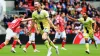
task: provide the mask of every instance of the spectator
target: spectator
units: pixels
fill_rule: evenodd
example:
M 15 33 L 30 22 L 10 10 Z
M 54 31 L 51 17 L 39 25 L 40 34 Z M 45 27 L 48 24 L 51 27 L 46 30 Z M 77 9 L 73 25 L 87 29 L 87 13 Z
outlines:
M 79 22 L 74 22 L 73 27 L 74 33 L 76 34 L 80 32 L 82 28 L 82 24 Z
M 87 4 L 85 0 L 83 0 L 81 3 L 80 0 L 40 0 L 42 7 L 42 9 L 44 9 L 48 11 L 50 15 L 50 18 L 52 18 L 52 13 L 54 11 L 58 14 L 62 13 L 60 12 L 65 12 L 67 16 L 67 14 L 68 14 L 73 17 L 77 19 L 82 16 L 81 14 L 85 12 L 86 13 L 88 13 L 88 16 L 93 18 L 97 15 L 100 15 L 100 12 L 98 11 L 92 6 L 88 3 Z M 34 10 L 34 1 L 38 1 L 36 0 L 15 0 L 15 6 L 16 8 L 14 9 L 18 10 L 22 10 L 26 11 L 26 15 L 29 17 L 32 17 L 30 16 Z M 72 22 L 66 17 L 65 16 L 66 25 L 67 23 L 66 30 L 70 31 L 68 32 L 70 33 L 72 29 Z M 50 19 L 52 20 L 54 19 Z
M 71 21 L 68 21 L 67 24 L 66 28 L 66 32 L 67 34 L 71 34 L 72 32 L 72 25 Z

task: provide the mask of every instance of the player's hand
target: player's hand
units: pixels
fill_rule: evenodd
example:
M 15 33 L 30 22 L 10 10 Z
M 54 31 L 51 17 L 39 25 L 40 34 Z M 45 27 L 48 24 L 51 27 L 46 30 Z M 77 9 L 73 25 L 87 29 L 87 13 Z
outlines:
M 26 34 L 28 37 L 31 33 L 32 32 L 27 32 Z
M 69 18 L 70 16 L 67 14 L 66 16 Z
M 40 34 L 40 31 L 36 31 L 37 34 Z
M 95 32 L 97 31 L 93 30 L 94 33 L 97 33 Z
M 59 29 L 55 26 L 54 25 L 54 30 L 57 31 Z

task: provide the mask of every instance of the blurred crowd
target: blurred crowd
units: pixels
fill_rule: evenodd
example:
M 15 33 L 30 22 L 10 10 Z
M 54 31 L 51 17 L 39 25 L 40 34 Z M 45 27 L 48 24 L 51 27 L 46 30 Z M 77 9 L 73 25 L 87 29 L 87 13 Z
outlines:
M 53 12 L 57 12 L 55 13 L 60 14 L 62 12 L 66 13 L 65 14 L 65 17 L 64 18 L 66 22 L 66 27 L 65 27 L 67 35 L 68 34 L 77 33 L 78 31 L 82 29 L 82 24 L 78 22 L 73 22 L 67 18 L 67 14 L 73 17 L 74 18 L 78 19 L 79 18 L 82 16 L 82 13 L 88 13 L 88 16 L 92 18 L 98 22 L 99 22 L 100 25 L 100 12 L 92 5 L 91 5 L 84 0 L 80 2 L 80 0 L 40 0 L 41 5 L 42 9 L 44 9 L 48 11 L 50 15 L 50 20 L 51 18 L 52 22 L 54 22 L 54 20 L 52 20 L 53 16 Z M 34 6 L 34 2 L 38 0 L 15 0 L 15 8 L 13 9 L 17 10 L 21 10 L 26 11 L 24 14 L 25 16 L 30 17 L 31 17 L 32 12 L 35 10 Z M 8 18 L 6 17 L 8 16 L 5 16 L 3 22 L 4 20 L 5 25 L 7 25 L 7 22 L 10 22 L 15 18 L 12 16 Z M 53 29 L 51 29 L 51 34 L 54 34 L 55 33 Z

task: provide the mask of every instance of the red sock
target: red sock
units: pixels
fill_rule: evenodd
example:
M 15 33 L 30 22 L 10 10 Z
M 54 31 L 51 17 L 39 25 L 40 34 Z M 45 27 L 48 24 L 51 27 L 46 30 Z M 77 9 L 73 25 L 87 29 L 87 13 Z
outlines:
M 28 41 L 25 47 L 27 49 L 29 47 L 30 43 Z
M 0 49 L 2 49 L 5 45 L 3 42 L 0 46 Z
M 15 48 L 17 41 L 15 39 L 12 44 L 12 47 Z
M 64 47 L 66 43 L 66 41 L 64 39 L 62 42 L 62 47 Z
M 35 42 L 32 42 L 33 49 L 36 49 L 36 45 Z

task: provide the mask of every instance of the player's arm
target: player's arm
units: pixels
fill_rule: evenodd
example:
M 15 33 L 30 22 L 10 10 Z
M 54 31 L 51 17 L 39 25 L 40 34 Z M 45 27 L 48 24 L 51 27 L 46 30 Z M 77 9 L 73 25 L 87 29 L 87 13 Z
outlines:
M 39 34 L 39 30 L 36 22 L 35 13 L 33 11 L 32 16 L 32 23 L 34 24 L 33 27 L 34 27 L 37 34 Z
M 34 11 L 32 14 L 32 18 L 22 19 L 22 21 L 27 21 L 34 20 L 35 19 L 34 15 Z
M 54 28 L 55 28 L 54 24 L 52 22 L 49 17 L 49 13 L 46 11 L 45 10 L 45 15 L 50 25 Z
M 95 20 L 91 18 L 90 22 L 91 20 L 91 24 L 92 22 L 94 26 L 93 27 L 94 32 L 97 32 L 95 31 L 96 29 L 96 24 Z
M 55 28 L 54 24 L 52 22 L 49 17 L 47 18 L 50 25 L 54 28 Z
M 36 33 L 39 34 L 39 32 L 40 32 L 36 23 L 35 22 L 34 26 Z
M 32 18 L 28 18 L 26 19 L 22 19 L 22 21 L 28 21 L 32 20 Z
M 78 20 L 68 15 L 67 16 L 68 18 L 73 21 L 78 21 Z

